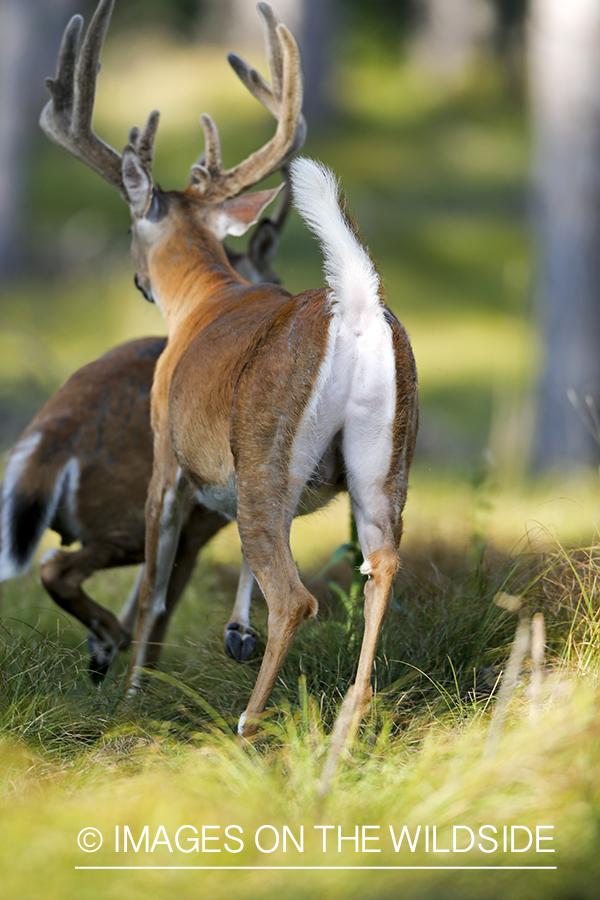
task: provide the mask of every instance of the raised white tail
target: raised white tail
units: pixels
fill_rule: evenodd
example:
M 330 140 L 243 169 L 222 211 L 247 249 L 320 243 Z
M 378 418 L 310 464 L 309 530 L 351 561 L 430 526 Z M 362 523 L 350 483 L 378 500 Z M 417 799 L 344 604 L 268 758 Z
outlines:
M 342 313 L 354 313 L 374 311 L 382 312 L 382 301 L 380 297 L 380 280 L 372 260 L 358 237 L 353 225 L 345 213 L 344 203 L 337 178 L 330 170 L 317 161 L 300 156 L 290 164 L 294 205 L 320 242 L 324 256 L 324 273 L 326 281 L 333 293 L 333 298 L 339 305 Z

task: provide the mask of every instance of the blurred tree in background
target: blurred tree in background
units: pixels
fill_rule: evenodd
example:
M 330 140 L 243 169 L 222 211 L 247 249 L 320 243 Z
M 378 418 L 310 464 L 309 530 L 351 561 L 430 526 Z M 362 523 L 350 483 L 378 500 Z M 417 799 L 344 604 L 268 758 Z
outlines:
M 37 119 L 47 94 L 43 79 L 53 71 L 58 43 L 68 17 L 75 11 L 76 0 L 1 0 L 0 5 L 0 281 L 30 265 L 29 241 L 31 236 L 26 222 L 28 173 L 31 162 L 31 152 L 37 138 Z
M 535 216 L 538 260 L 537 303 L 543 341 L 544 357 L 540 389 L 536 455 L 538 466 L 569 468 L 599 459 L 600 411 L 600 4 L 595 0 L 532 0 L 530 59 L 534 142 Z

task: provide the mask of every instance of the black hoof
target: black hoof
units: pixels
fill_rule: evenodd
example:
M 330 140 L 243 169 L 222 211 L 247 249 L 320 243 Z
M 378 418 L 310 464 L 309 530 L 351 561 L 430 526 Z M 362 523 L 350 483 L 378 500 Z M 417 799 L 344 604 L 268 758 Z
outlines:
M 243 632 L 239 623 L 234 622 L 227 625 L 225 640 L 225 648 L 226 652 L 231 658 L 240 663 L 244 662 L 249 659 L 255 648 L 256 643 L 254 637 L 254 630 L 249 626 L 245 627 Z
M 108 645 L 102 644 L 94 633 L 89 633 L 87 639 L 88 649 L 90 652 L 90 657 L 88 667 L 89 676 L 93 684 L 100 685 L 107 676 L 110 665 L 116 654 L 116 648 L 112 645 Z
M 109 664 L 100 662 L 93 656 L 91 655 L 88 666 L 88 672 L 91 680 L 94 685 L 98 686 L 102 684 L 108 673 L 109 668 Z

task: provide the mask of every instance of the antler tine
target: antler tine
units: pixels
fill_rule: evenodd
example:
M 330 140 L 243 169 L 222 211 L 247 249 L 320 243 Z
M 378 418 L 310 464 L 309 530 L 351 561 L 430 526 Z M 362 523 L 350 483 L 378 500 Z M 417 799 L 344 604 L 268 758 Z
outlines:
M 46 78 L 45 83 L 52 96 L 49 106 L 53 106 L 55 117 L 68 116 L 72 108 L 73 96 L 74 73 L 77 51 L 77 45 L 83 24 L 83 18 L 79 15 L 74 15 L 69 22 L 62 37 L 57 64 L 56 78 Z
M 271 76 L 273 93 L 277 98 L 281 98 L 282 93 L 283 71 L 283 62 L 279 42 L 277 38 L 277 27 L 280 23 L 279 17 L 276 11 L 269 3 L 263 2 L 258 2 L 257 9 L 261 19 L 266 43 L 268 63 Z
M 231 53 L 227 56 L 230 64 L 242 82 L 250 92 L 275 118 L 279 118 L 282 94 L 283 72 L 283 60 L 280 41 L 277 36 L 277 27 L 280 23 L 279 17 L 273 7 L 265 2 L 260 2 L 257 7 L 262 20 L 272 84 L 270 85 L 258 72 L 235 53 Z M 294 143 L 286 157 L 288 161 L 300 151 L 306 136 L 306 124 L 303 116 L 300 116 Z
M 64 33 L 58 57 L 56 77 L 45 80 L 52 97 L 40 115 L 40 126 L 50 139 L 65 149 L 115 187 L 124 199 L 129 202 L 122 175 L 122 156 L 93 133 L 92 123 L 99 59 L 115 0 L 100 0 L 87 30 L 78 57 L 77 45 L 83 24 L 81 16 L 73 16 Z M 158 112 L 152 112 L 141 135 L 135 128 L 130 135 L 136 151 L 150 172 L 152 164 L 153 144 L 158 122 Z
M 158 110 L 154 110 L 150 114 L 142 132 L 136 125 L 130 129 L 128 141 L 133 148 L 149 174 L 151 173 L 153 165 L 154 149 L 154 142 L 158 126 L 160 114 Z
M 153 110 L 150 114 L 142 133 L 138 152 L 150 173 L 152 169 L 154 153 L 154 143 L 158 127 L 160 116 L 159 110 Z
M 302 75 L 298 47 L 289 30 L 280 23 L 276 13 L 267 3 L 260 3 L 259 10 L 263 22 L 272 70 L 272 77 L 277 89 L 271 86 L 253 69 L 236 55 L 230 55 L 229 59 L 234 69 L 248 89 L 277 119 L 277 131 L 269 142 L 235 167 L 227 171 L 223 171 L 217 130 L 210 116 L 201 116 L 206 142 L 205 163 L 192 166 L 191 177 L 194 188 L 207 199 L 216 202 L 236 195 L 279 169 L 299 148 L 304 140 L 305 124 L 301 114 L 302 98 Z
M 244 85 L 274 117 L 278 118 L 282 93 L 283 63 L 281 47 L 277 34 L 277 27 L 280 23 L 279 17 L 273 7 L 262 1 L 257 7 L 262 23 L 267 51 L 267 55 L 272 84 L 271 85 L 252 67 L 242 58 L 237 54 L 231 52 L 228 56 L 228 61 Z
M 211 116 L 203 113 L 199 119 L 204 132 L 205 148 L 198 161 L 192 165 L 190 172 L 190 183 L 199 194 L 208 196 L 212 193 L 211 186 L 217 183 L 223 172 L 223 167 L 220 140 L 217 128 Z
M 101 0 L 93 16 L 77 60 L 77 44 L 83 23 L 81 16 L 74 16 L 70 21 L 63 36 L 58 60 L 56 78 L 45 80 L 52 97 L 43 109 L 40 119 L 40 126 L 47 136 L 95 171 L 119 190 L 122 196 L 127 200 L 121 173 L 121 156 L 93 133 L 91 126 L 99 57 L 103 40 L 115 0 Z
M 257 8 L 262 21 L 272 85 L 270 84 L 252 67 L 236 53 L 228 54 L 228 61 L 244 85 L 261 104 L 278 120 L 280 114 L 283 89 L 283 55 L 281 42 L 277 33 L 277 26 L 281 23 L 275 10 L 269 3 L 260 2 Z M 286 162 L 299 152 L 306 138 L 306 123 L 304 117 L 300 115 L 294 142 L 285 157 Z
M 244 85 L 255 98 L 277 119 L 279 105 L 279 98 L 276 97 L 272 88 L 264 78 L 240 56 L 231 52 L 228 56 L 228 60 L 233 69 Z
M 81 47 L 75 71 L 75 82 L 73 116 L 73 125 L 76 132 L 91 132 L 91 125 L 95 98 L 96 82 L 99 69 L 99 59 L 115 0 L 101 0 L 92 17 Z
M 204 167 L 212 177 L 217 176 L 223 171 L 222 157 L 220 140 L 217 128 L 211 116 L 207 114 L 203 114 L 200 120 L 204 132 L 205 140 Z

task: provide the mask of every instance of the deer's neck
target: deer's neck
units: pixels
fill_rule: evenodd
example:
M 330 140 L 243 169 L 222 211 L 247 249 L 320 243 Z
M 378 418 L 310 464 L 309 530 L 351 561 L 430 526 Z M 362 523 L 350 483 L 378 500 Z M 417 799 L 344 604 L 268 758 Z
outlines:
M 150 273 L 153 286 L 171 337 L 182 328 L 189 330 L 191 321 L 197 321 L 197 328 L 201 328 L 222 311 L 228 297 L 234 295 L 247 285 L 232 268 L 221 244 L 208 235 L 200 233 L 194 235 L 176 236 L 156 247 L 149 260 Z

